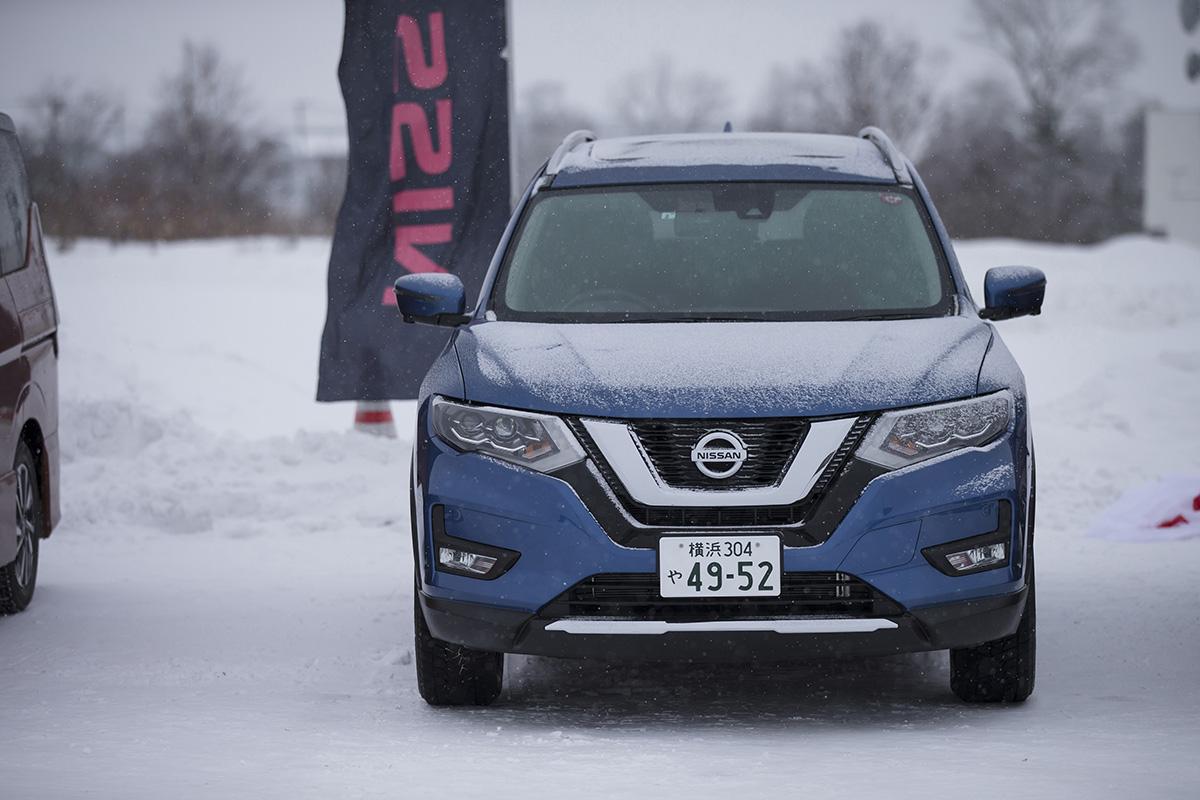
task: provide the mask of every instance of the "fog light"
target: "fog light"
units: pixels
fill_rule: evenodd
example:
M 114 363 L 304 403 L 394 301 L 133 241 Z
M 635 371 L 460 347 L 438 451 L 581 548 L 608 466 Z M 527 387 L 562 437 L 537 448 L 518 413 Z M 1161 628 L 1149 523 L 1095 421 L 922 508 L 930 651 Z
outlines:
M 431 555 L 436 570 L 450 574 L 482 580 L 493 580 L 505 574 L 520 558 L 520 552 L 452 536 L 447 533 L 445 525 L 446 511 L 444 505 L 432 505 L 430 516 L 433 536 Z
M 484 555 L 443 546 L 439 548 L 439 562 L 441 566 L 456 570 L 461 570 L 477 575 L 485 575 L 493 568 L 497 561 L 495 556 Z
M 932 566 L 947 576 L 959 577 L 1002 568 L 1009 566 L 1013 555 L 1013 538 L 1011 504 L 1006 499 L 997 502 L 996 527 L 993 531 L 924 548 L 921 552 Z M 1023 546 L 1023 531 L 1017 530 L 1016 552 L 1020 553 Z
M 1005 543 L 998 543 L 968 549 L 947 554 L 945 557 L 952 567 L 959 571 L 964 571 L 992 566 L 1003 563 L 1007 560 L 1007 548 Z

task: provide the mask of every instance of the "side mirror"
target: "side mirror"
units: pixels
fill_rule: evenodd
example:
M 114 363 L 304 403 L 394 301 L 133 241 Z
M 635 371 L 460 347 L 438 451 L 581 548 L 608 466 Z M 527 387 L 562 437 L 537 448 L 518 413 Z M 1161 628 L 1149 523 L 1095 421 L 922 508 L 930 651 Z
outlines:
M 984 287 L 985 307 L 979 313 L 984 320 L 1003 320 L 1020 316 L 1040 314 L 1045 292 L 1046 278 L 1040 269 L 1022 266 L 1006 266 L 989 269 L 985 276 Z
M 446 273 L 424 273 L 404 275 L 395 282 L 394 290 L 399 312 L 406 323 L 418 323 L 451 327 L 463 324 L 471 318 L 465 314 L 465 292 L 463 284 L 457 276 Z

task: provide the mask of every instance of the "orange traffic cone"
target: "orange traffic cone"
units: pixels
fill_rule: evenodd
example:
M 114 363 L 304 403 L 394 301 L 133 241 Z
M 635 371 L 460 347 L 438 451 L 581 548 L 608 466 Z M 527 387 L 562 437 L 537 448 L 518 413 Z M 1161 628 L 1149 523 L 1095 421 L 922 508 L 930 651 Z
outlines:
M 390 438 L 396 438 L 397 434 L 389 401 L 358 401 L 356 409 L 354 429 L 363 433 Z

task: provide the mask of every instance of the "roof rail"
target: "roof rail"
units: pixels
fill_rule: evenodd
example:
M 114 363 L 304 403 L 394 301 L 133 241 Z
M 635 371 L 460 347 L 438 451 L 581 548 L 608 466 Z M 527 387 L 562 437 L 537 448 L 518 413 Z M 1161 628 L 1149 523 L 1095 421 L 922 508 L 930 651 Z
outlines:
M 576 130 L 566 135 L 561 143 L 556 149 L 549 160 L 544 175 L 556 175 L 566 155 L 577 146 L 582 143 L 593 141 L 597 138 L 595 134 L 589 130 Z
M 10 116 L 0 111 L 0 131 L 12 133 L 15 133 L 15 127 L 13 121 Z
M 899 149 L 886 133 L 876 126 L 867 126 L 859 131 L 858 136 L 869 141 L 877 147 L 892 169 L 898 183 L 906 185 L 912 185 L 913 181 L 904 157 Z

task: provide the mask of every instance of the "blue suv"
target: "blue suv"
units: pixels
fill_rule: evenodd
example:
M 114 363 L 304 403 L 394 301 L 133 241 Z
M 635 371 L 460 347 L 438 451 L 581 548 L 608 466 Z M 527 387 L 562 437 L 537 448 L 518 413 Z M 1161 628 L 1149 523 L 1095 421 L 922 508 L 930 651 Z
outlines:
M 600 139 L 582 130 L 567 137 L 528 187 L 496 251 L 475 309 L 467 312 L 463 284 L 449 274 L 407 275 L 395 284 L 404 320 L 454 328 L 421 389 L 412 474 L 416 662 L 420 693 L 431 705 L 488 705 L 502 690 L 504 653 L 603 658 L 740 660 L 950 650 L 952 691 L 966 701 L 1015 702 L 1030 696 L 1035 675 L 1034 464 L 1023 375 L 990 321 L 1040 312 L 1045 275 L 1025 266 L 989 270 L 982 310 L 972 300 L 949 239 L 918 173 L 882 131 L 869 127 L 859 135 L 723 134 Z

